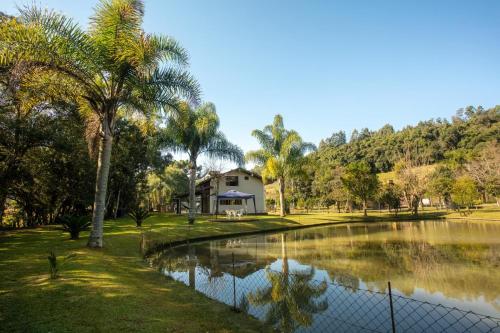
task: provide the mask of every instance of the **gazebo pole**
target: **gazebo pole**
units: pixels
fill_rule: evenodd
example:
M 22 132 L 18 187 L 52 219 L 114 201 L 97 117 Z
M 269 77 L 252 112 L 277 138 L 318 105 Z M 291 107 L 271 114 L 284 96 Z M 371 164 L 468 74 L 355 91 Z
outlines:
M 255 195 L 253 195 L 252 200 L 253 198 L 254 209 L 254 213 L 256 216 L 257 213 L 256 208 Z

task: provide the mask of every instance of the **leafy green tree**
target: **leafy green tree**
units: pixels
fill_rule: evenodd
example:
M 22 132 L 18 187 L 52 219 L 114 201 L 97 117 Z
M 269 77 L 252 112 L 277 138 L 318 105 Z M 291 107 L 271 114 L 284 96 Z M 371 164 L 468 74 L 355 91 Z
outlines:
M 402 195 L 401 190 L 397 185 L 390 181 L 389 183 L 382 185 L 380 193 L 378 197 L 381 203 L 386 204 L 388 207 L 389 211 L 394 210 L 396 214 L 400 208 L 400 200 Z
M 418 171 L 419 164 L 407 156 L 396 164 L 395 169 L 397 182 L 402 191 L 408 207 L 409 207 L 414 215 L 418 215 L 418 208 L 424 195 L 428 190 L 428 179 L 429 177 L 428 172 L 424 172 L 423 170 Z
M 367 201 L 375 196 L 376 193 L 379 188 L 379 182 L 376 174 L 372 172 L 370 166 L 365 162 L 356 162 L 348 165 L 343 176 L 342 176 L 341 180 L 346 190 L 356 199 L 360 200 L 363 206 L 363 210 L 364 216 L 367 216 Z
M 465 207 L 468 209 L 473 205 L 475 200 L 479 199 L 479 193 L 473 179 L 468 176 L 462 176 L 457 179 L 453 185 L 451 193 L 451 197 L 453 201 L 458 207 L 458 208 Z
M 299 200 L 305 203 L 309 199 L 311 199 L 313 195 L 312 190 L 312 185 L 314 177 L 316 166 L 313 162 L 308 159 L 309 156 L 305 156 L 301 162 L 293 171 L 286 180 L 286 187 L 288 190 L 285 197 L 285 201 L 297 205 Z M 313 201 L 309 200 L 309 207 L 312 202 Z M 285 204 L 286 209 L 289 205 Z M 287 214 L 289 212 L 286 210 Z
M 468 174 L 474 181 L 483 197 L 485 203 L 487 195 L 491 195 L 496 199 L 497 205 L 500 205 L 499 196 L 500 198 L 500 145 L 497 141 L 488 142 L 473 159 L 466 164 L 465 168 Z
M 179 95 L 196 101 L 199 93 L 198 85 L 187 73 L 168 66 L 172 62 L 182 66 L 187 64 L 188 57 L 185 50 L 171 38 L 144 33 L 142 26 L 144 6 L 141 0 L 102 0 L 97 6 L 94 14 L 90 19 L 89 31 L 84 31 L 70 19 L 51 11 L 44 11 L 34 6 L 21 9 L 19 19 L 4 20 L 0 26 L 0 66 L 21 61 L 29 67 L 30 80 L 40 87 L 56 91 L 61 88 L 59 82 L 71 82 L 72 94 L 77 96 L 80 109 L 94 119 L 98 127 L 96 132 L 100 138 L 92 229 L 88 243 L 89 247 L 103 247 L 103 222 L 113 139 L 116 123 L 120 115 L 128 113 L 138 113 L 148 116 L 153 112 L 169 107 L 175 106 Z
M 321 148 L 325 145 L 334 147 L 338 147 L 343 145 L 347 143 L 347 140 L 345 131 L 340 130 L 342 131 L 335 132 L 328 138 L 326 139 L 321 141 L 320 146 Z
M 347 200 L 349 195 L 342 183 L 341 179 L 344 169 L 339 166 L 331 166 L 325 163 L 321 166 L 317 167 L 312 185 L 313 187 L 313 192 L 320 200 L 324 205 L 329 206 L 335 204 L 339 213 L 340 213 L 341 203 Z
M 248 152 L 246 156 L 247 160 L 257 163 L 262 169 L 262 176 L 266 179 L 278 181 L 278 186 L 280 205 L 280 216 L 285 216 L 285 183 L 287 178 L 294 174 L 304 161 L 304 155 L 308 152 L 316 149 L 313 144 L 304 142 L 298 133 L 293 130 L 286 130 L 283 123 L 283 119 L 281 115 L 276 115 L 272 124 L 267 126 L 262 130 L 255 130 L 251 133 L 260 143 L 261 149 Z
M 26 67 L 24 63 L 15 63 L 0 67 L 0 225 L 7 200 L 12 213 L 9 221 L 14 227 L 29 226 L 40 224 L 53 223 L 60 214 L 84 214 L 92 201 L 93 184 L 87 180 L 95 174 L 95 168 L 87 153 L 87 147 L 84 137 L 84 120 L 74 104 L 64 102 L 54 94 L 49 100 L 47 91 L 35 89 L 25 77 Z
M 189 190 L 189 179 L 187 175 L 187 164 L 182 161 L 178 161 L 164 168 L 163 172 L 158 173 L 153 172 L 148 175 L 149 196 L 149 200 L 153 207 L 157 207 L 159 211 L 164 211 L 166 204 L 171 203 L 174 195 L 187 193 Z
M 222 159 L 242 164 L 244 159 L 242 150 L 237 146 L 229 142 L 225 136 L 219 129 L 219 118 L 216 112 L 215 105 L 211 103 L 206 103 L 193 110 L 187 103 L 180 103 L 178 107 L 178 113 L 170 118 L 164 133 L 164 147 L 179 152 L 187 153 L 189 160 L 189 223 L 194 224 L 196 212 L 195 192 L 197 168 L 197 160 L 200 155 L 205 155 L 210 158 L 217 159 Z
M 145 201 L 147 196 L 147 178 L 148 172 L 155 172 L 161 170 L 171 162 L 172 156 L 168 154 L 161 156 L 160 148 L 157 141 L 157 128 L 151 128 L 142 122 L 131 119 L 120 119 L 116 125 L 114 140 L 114 147 L 111 158 L 111 163 L 113 166 L 110 170 L 108 185 L 108 193 L 106 203 L 106 213 L 107 217 L 117 218 L 119 216 L 123 216 L 126 211 L 132 208 L 134 204 L 138 201 L 147 206 Z
M 429 177 L 429 181 L 428 190 L 430 194 L 438 197 L 441 205 L 447 206 L 449 202 L 453 184 L 455 180 L 455 174 L 451 168 L 445 165 L 443 166 L 439 166 L 431 173 Z

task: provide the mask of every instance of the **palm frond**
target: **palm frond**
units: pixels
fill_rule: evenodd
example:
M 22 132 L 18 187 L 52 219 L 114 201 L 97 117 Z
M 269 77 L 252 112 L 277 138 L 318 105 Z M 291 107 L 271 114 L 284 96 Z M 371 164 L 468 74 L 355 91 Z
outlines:
M 168 105 L 172 104 L 171 101 L 173 97 L 179 96 L 196 105 L 200 102 L 201 89 L 198 82 L 188 72 L 172 68 L 164 68 L 155 71 L 150 79 L 145 82 L 146 86 L 155 90 L 156 94 L 154 100 L 160 105 L 164 104 Z
M 259 143 L 264 149 L 268 150 L 272 150 L 273 148 L 273 138 L 268 134 L 264 131 L 256 129 L 252 131 L 251 135 L 256 138 Z
M 242 150 L 236 145 L 229 142 L 222 132 L 218 131 L 212 138 L 207 146 L 203 151 L 208 157 L 231 161 L 236 163 L 241 166 L 244 164 L 244 155 Z
M 144 11 L 144 5 L 142 1 L 138 0 L 103 0 L 95 7 L 95 13 L 90 20 L 90 34 L 95 42 L 108 52 L 110 58 L 119 57 L 121 51 L 129 45 L 129 42 L 133 41 L 140 35 Z
M 264 165 L 269 157 L 268 153 L 263 149 L 259 149 L 261 150 L 248 151 L 245 156 L 245 160 L 248 162 L 253 162 L 262 165 Z

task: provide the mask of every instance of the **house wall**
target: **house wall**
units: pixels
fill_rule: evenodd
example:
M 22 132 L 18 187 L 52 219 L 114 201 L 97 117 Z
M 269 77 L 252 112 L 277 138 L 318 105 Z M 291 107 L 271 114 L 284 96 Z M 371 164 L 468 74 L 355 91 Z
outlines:
M 257 213 L 266 213 L 264 187 L 262 181 L 258 178 L 252 176 L 240 171 L 233 171 L 226 174 L 219 179 L 219 194 L 226 192 L 230 190 L 234 190 L 255 195 L 255 200 Z M 221 213 L 228 209 L 232 210 L 245 209 L 245 200 L 242 200 L 242 205 L 223 205 L 219 204 L 219 212 Z M 238 176 L 238 186 L 227 186 L 225 176 Z M 210 204 L 210 209 L 211 213 L 215 213 L 216 195 L 211 195 Z M 217 186 L 217 179 L 211 179 L 211 193 L 215 194 Z M 254 213 L 253 201 L 248 199 L 247 213 Z M 249 179 L 245 179 L 246 176 Z

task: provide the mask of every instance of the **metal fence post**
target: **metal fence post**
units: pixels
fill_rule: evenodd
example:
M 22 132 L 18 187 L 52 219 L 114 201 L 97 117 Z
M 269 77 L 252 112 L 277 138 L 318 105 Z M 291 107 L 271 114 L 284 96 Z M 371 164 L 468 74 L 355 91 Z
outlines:
M 233 287 L 233 310 L 235 311 L 237 310 L 236 305 L 236 288 L 235 271 L 235 263 L 234 252 L 232 252 L 232 263 Z
M 395 333 L 396 333 L 395 321 L 394 314 L 393 303 L 392 299 L 392 295 L 391 284 L 389 280 L 388 283 L 388 287 L 390 306 L 390 310 L 392 326 L 392 332 Z

